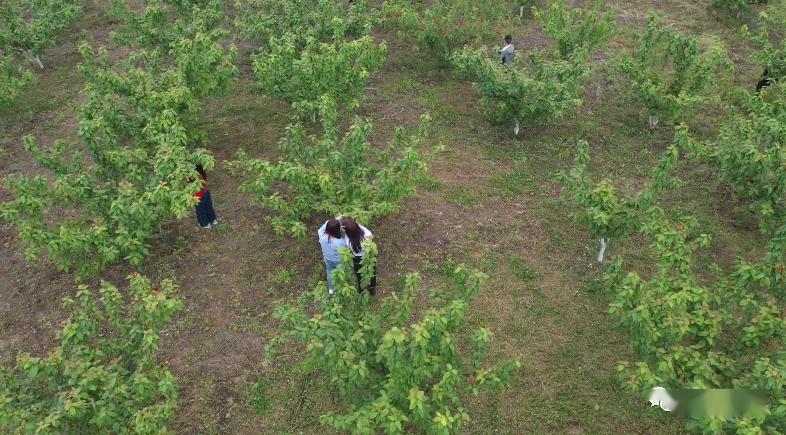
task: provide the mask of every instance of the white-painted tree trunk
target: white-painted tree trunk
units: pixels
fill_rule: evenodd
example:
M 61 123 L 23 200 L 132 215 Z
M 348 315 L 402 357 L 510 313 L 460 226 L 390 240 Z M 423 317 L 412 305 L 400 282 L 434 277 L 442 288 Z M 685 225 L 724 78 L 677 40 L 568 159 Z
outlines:
M 514 126 L 514 135 L 517 136 L 518 136 L 520 127 L 519 122 L 520 121 L 516 120 Z
M 604 258 L 605 252 L 607 246 L 607 242 L 605 238 L 601 238 L 600 241 L 600 250 L 598 254 L 597 261 L 602 264 Z
M 659 121 L 657 117 L 653 115 L 650 115 L 648 118 L 648 123 L 651 129 L 655 129 L 657 126 L 659 122 Z
M 524 5 L 521 5 L 520 8 L 520 17 L 523 17 L 524 11 Z
M 42 62 L 39 54 L 31 51 L 27 53 L 30 58 L 35 62 L 40 69 L 44 69 L 44 66 Z

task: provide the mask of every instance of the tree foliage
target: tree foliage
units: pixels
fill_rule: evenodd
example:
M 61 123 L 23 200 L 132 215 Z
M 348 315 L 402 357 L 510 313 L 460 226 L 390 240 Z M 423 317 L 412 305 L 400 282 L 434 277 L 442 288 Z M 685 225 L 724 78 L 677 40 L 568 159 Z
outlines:
M 766 96 L 752 93 L 738 88 L 737 93 L 741 107 L 730 107 L 728 118 L 721 124 L 718 136 L 711 141 L 699 141 L 688 137 L 690 149 L 696 157 L 707 158 L 716 169 L 720 179 L 729 183 L 735 193 L 740 197 L 752 201 L 751 208 L 759 215 L 762 231 L 771 232 L 781 224 L 786 216 L 786 85 L 781 84 L 772 87 Z
M 455 269 L 451 288 L 436 291 L 444 300 L 443 304 L 434 298 L 432 307 L 425 308 L 417 319 L 412 315 L 415 296 L 420 293 L 420 277 L 416 274 L 407 274 L 403 290 L 386 297 L 378 311 L 371 308 L 368 294 L 360 296 L 350 283 L 352 275 L 350 254 L 345 250 L 341 267 L 333 273 L 337 292 L 330 298 L 323 282 L 309 294 L 318 311 L 310 316 L 307 311 L 308 299 L 304 297 L 298 306 L 278 306 L 274 316 L 282 321 L 281 332 L 267 349 L 272 351 L 282 343 L 292 338 L 307 348 L 308 360 L 327 371 L 340 397 L 350 405 L 346 411 L 334 411 L 320 417 L 323 424 L 355 433 L 409 433 L 416 429 L 426 433 L 444 434 L 457 432 L 470 417 L 462 404 L 462 397 L 477 395 L 481 388 L 499 388 L 505 386 L 513 373 L 520 365 L 519 360 L 507 360 L 491 370 L 484 365 L 493 333 L 481 326 L 474 334 L 466 352 L 460 352 L 456 333 L 463 325 L 465 313 L 471 301 L 479 292 L 486 276 L 480 273 L 471 273 L 461 266 Z M 376 260 L 364 257 L 364 262 Z
M 40 68 L 44 68 L 39 58 L 44 49 L 53 43 L 56 36 L 70 25 L 81 12 L 84 2 L 83 0 L 4 0 L 0 5 L 0 50 L 7 56 L 16 53 L 21 53 L 35 59 Z
M 667 218 L 663 211 L 656 207 L 648 212 L 640 231 L 650 239 L 650 248 L 655 259 L 656 270 L 649 279 L 643 278 L 636 272 L 625 273 L 619 260 L 605 275 L 605 283 L 611 294 L 610 312 L 628 332 L 637 359 L 633 363 L 625 361 L 618 365 L 619 375 L 626 387 L 633 391 L 645 391 L 657 386 L 669 388 L 733 388 L 762 389 L 770 398 L 769 411 L 741 419 L 714 417 L 694 421 L 693 425 L 708 433 L 724 433 L 728 430 L 735 430 L 739 433 L 772 433 L 786 424 L 786 401 L 783 394 L 786 381 L 786 317 L 776 299 L 776 295 L 783 296 L 786 279 L 783 263 L 785 226 L 779 230 L 778 238 L 769 245 L 770 253 L 757 263 L 741 261 L 728 273 L 715 266 L 713 281 L 706 283 L 698 272 L 695 260 L 697 250 L 708 245 L 710 238 L 705 234 L 696 234 L 697 221 L 689 217 Z
M 323 129 L 321 136 L 309 135 L 300 123 L 287 127 L 287 136 L 278 143 L 283 157 L 277 162 L 252 158 L 241 151 L 236 161 L 229 163 L 230 170 L 244 177 L 240 190 L 254 194 L 253 202 L 278 213 L 268 218 L 277 234 L 288 233 L 297 237 L 305 236 L 306 229 L 302 221 L 314 213 L 350 215 L 365 222 L 397 211 L 402 200 L 414 194 L 416 186 L 425 176 L 430 157 L 422 151 L 431 118 L 425 114 L 415 132 L 408 134 L 402 129 L 398 129 L 387 147 L 375 147 L 367 141 L 373 127 L 370 122 L 357 118 L 342 136 L 338 124 L 335 102 L 325 98 L 318 104 Z
M 517 135 L 519 124 L 525 122 L 541 122 L 561 117 L 566 111 L 580 105 L 583 78 L 588 74 L 589 70 L 583 53 L 574 53 L 568 60 L 560 59 L 546 52 L 531 52 L 525 62 L 519 61 L 511 65 L 503 65 L 497 60 L 489 56 L 485 47 L 477 50 L 465 47 L 453 55 L 453 63 L 459 72 L 474 79 L 473 86 L 480 95 L 485 109 L 484 115 L 493 122 L 514 122 L 514 131 Z
M 13 367 L 0 366 L 0 427 L 14 433 L 162 433 L 174 414 L 178 395 L 175 377 L 157 362 L 161 329 L 183 305 L 174 297 L 177 289 L 171 281 L 163 281 L 158 288 L 152 288 L 149 280 L 134 273 L 129 278 L 129 287 L 122 293 L 114 285 L 104 282 L 97 294 L 85 286 L 80 286 L 75 297 L 65 299 L 64 305 L 69 315 L 58 335 L 59 346 L 43 358 L 24 353 L 19 354 Z
M 513 16 L 511 9 L 506 5 L 494 0 L 437 0 L 427 3 L 416 0 L 391 0 L 386 2 L 383 12 L 388 24 L 398 28 L 402 36 L 413 38 L 418 48 L 431 54 L 434 58 L 448 62 L 455 50 L 471 43 L 482 43 L 492 38 L 498 38 L 515 27 L 518 17 Z
M 333 0 L 236 0 L 235 4 L 239 15 L 234 24 L 245 39 L 266 42 L 273 38 L 283 38 L 286 34 L 292 44 L 299 44 L 309 38 L 324 42 L 349 38 L 357 38 L 368 33 L 376 20 L 376 13 L 370 9 L 366 0 L 355 0 L 346 9 L 342 2 Z
M 716 42 L 707 50 L 702 49 L 700 41 L 693 37 L 684 35 L 666 27 L 656 15 L 651 14 L 646 30 L 638 39 L 639 45 L 632 56 L 621 56 L 618 63 L 619 70 L 627 82 L 627 86 L 637 99 L 646 106 L 650 116 L 649 120 L 650 126 L 654 128 L 661 119 L 671 122 L 681 120 L 694 107 L 707 99 L 706 92 L 714 88 L 723 77 L 731 75 L 733 67 L 721 42 Z
M 710 5 L 715 9 L 729 12 L 733 12 L 735 16 L 739 17 L 743 12 L 747 10 L 753 5 L 766 4 L 769 0 L 710 0 Z
M 80 143 L 56 142 L 52 147 L 40 147 L 31 137 L 25 138 L 24 146 L 38 163 L 52 175 L 51 179 L 44 176 L 10 175 L 4 181 L 5 187 L 13 192 L 13 199 L 0 206 L 0 216 L 17 227 L 23 242 L 28 245 L 26 256 L 33 261 L 43 252 L 60 270 L 75 270 L 77 279 L 88 278 L 112 263 L 122 260 L 138 266 L 149 251 L 148 239 L 159 230 L 166 219 L 187 217 L 196 200 L 192 195 L 201 188 L 194 165 L 201 164 L 209 170 L 214 162 L 207 150 L 195 148 L 206 136 L 194 125 L 200 109 L 199 99 L 225 91 L 235 71 L 232 61 L 236 52 L 225 50 L 216 39 L 221 33 L 196 33 L 192 38 L 184 37 L 170 44 L 169 54 L 176 62 L 163 64 L 158 50 L 136 52 L 119 65 L 110 65 L 103 54 L 97 57 L 88 45 L 79 47 L 85 60 L 82 68 L 87 84 L 84 91 L 86 100 L 78 115 Z
M 19 97 L 22 92 L 31 85 L 33 81 L 33 77 L 31 73 L 19 67 L 9 58 L 0 60 L 0 108 L 11 106 Z
M 140 2 L 128 0 L 111 0 L 111 12 L 122 24 L 111 34 L 114 41 L 133 47 L 145 49 L 152 53 L 166 55 L 173 49 L 173 45 L 184 39 L 196 39 L 202 34 L 208 34 L 210 39 L 219 40 L 228 36 L 228 32 L 219 27 L 224 17 L 222 10 L 224 0 L 144 0 Z
M 259 88 L 271 96 L 293 104 L 297 103 L 298 107 L 306 112 L 314 113 L 319 98 L 326 95 L 343 106 L 355 107 L 371 74 L 382 66 L 386 52 L 386 47 L 384 43 L 377 45 L 369 35 L 356 40 L 321 42 L 311 36 L 307 38 L 304 45 L 295 45 L 293 36 L 287 35 L 282 38 L 271 38 L 266 48 L 252 57 L 254 73 L 257 77 Z
M 758 28 L 753 31 L 744 25 L 742 30 L 743 36 L 750 41 L 759 46 L 759 50 L 753 54 L 762 67 L 768 69 L 769 77 L 777 80 L 786 80 L 786 1 L 781 0 L 772 4 L 770 8 L 759 15 Z
M 33 75 L 23 65 L 22 58 L 32 59 L 41 69 L 45 68 L 40 56 L 48 46 L 54 43 L 55 37 L 69 26 L 79 16 L 84 2 L 80 0 L 3 0 L 0 4 L 0 108 L 12 105 L 19 97 L 21 93 L 33 83 Z
M 541 9 L 533 7 L 533 16 L 541 25 L 545 33 L 549 35 L 557 44 L 561 58 L 568 59 L 577 51 L 589 52 L 594 48 L 607 42 L 616 33 L 615 16 L 614 9 L 610 6 L 603 10 L 601 0 L 596 0 L 593 8 L 587 11 L 579 8 L 569 10 L 564 0 L 553 1 L 548 7 Z
M 666 150 L 653 170 L 650 182 L 633 196 L 619 191 L 608 177 L 595 184 L 586 173 L 589 160 L 589 147 L 587 141 L 579 141 L 578 152 L 574 165 L 569 172 L 562 172 L 556 176 L 565 188 L 563 195 L 568 198 L 578 209 L 573 215 L 574 219 L 588 229 L 593 236 L 601 240 L 601 248 L 597 261 L 602 262 L 607 241 L 621 239 L 639 230 L 642 223 L 643 212 L 649 209 L 657 200 L 658 194 L 664 190 L 679 187 L 678 179 L 672 178 L 671 173 L 678 162 L 679 150 L 678 145 L 672 145 Z

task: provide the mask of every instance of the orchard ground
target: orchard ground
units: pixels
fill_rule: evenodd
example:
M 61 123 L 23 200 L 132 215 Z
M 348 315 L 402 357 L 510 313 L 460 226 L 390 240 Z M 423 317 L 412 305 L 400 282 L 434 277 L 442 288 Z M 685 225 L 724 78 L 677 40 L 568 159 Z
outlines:
M 466 332 L 485 324 L 495 333 L 490 361 L 520 356 L 524 367 L 506 391 L 486 393 L 465 402 L 473 421 L 464 428 L 466 433 L 681 433 L 683 424 L 660 410 L 649 409 L 646 399 L 622 391 L 614 376 L 616 361 L 633 358 L 624 332 L 616 329 L 607 311 L 607 298 L 593 283 L 604 269 L 594 262 L 599 243 L 573 222 L 552 175 L 571 166 L 578 139 L 590 142 L 591 168 L 596 177 L 609 176 L 630 191 L 640 186 L 674 134 L 668 126 L 648 131 L 643 107 L 626 97 L 603 62 L 633 45 L 632 36 L 646 25 L 646 12 L 655 9 L 674 27 L 707 40 L 716 35 L 728 46 L 741 85 L 754 86 L 761 70 L 749 60 L 753 48 L 741 41 L 739 27 L 755 18 L 755 11 L 738 19 L 714 14 L 706 1 L 612 1 L 619 14 L 620 34 L 593 58 L 594 73 L 585 85 L 584 106 L 545 126 L 523 126 L 519 138 L 513 138 L 512 125 L 490 125 L 483 118 L 471 85 L 391 33 L 380 29 L 373 35 L 390 46 L 384 68 L 373 76 L 359 113 L 374 123 L 373 144 L 385 144 L 397 126 L 414 127 L 421 113 L 430 112 L 434 120 L 433 143 L 447 146 L 430 170 L 432 178 L 397 214 L 370 225 L 379 246 L 380 298 L 399 288 L 405 273 L 419 271 L 426 285 L 443 282 L 452 265 L 462 262 L 491 276 L 470 309 Z M 207 101 L 201 120 L 218 165 L 208 178 L 221 225 L 209 231 L 198 229 L 195 219 L 167 223 L 140 272 L 155 280 L 172 277 L 180 286 L 185 308 L 165 331 L 161 359 L 176 374 L 180 387 L 179 410 L 171 427 L 178 433 L 327 433 L 318 416 L 340 405 L 318 368 L 298 364 L 304 350 L 292 346 L 276 361 L 265 362 L 263 346 L 276 325 L 271 315 L 276 303 L 291 301 L 324 276 L 315 230 L 325 217 L 314 216 L 306 240 L 275 237 L 263 221 L 265 211 L 249 205 L 246 196 L 237 192 L 239 180 L 226 174 L 224 161 L 233 159 L 238 149 L 271 158 L 289 120 L 289 107 L 253 92 L 248 44 L 238 41 L 240 74 L 233 94 Z M 106 13 L 109 4 L 99 0 L 44 58 L 47 69 L 35 72 L 36 83 L 15 106 L 0 113 L 0 176 L 38 171 L 21 144 L 23 135 L 34 134 L 42 144 L 77 138 L 76 106 L 83 83 L 76 67 L 81 60 L 76 49 L 80 41 L 107 46 L 113 58 L 124 54 L 107 40 L 114 25 Z M 0 359 L 8 364 L 20 350 L 42 355 L 55 346 L 55 334 L 65 316 L 60 299 L 74 293 L 73 275 L 59 272 L 46 262 L 26 263 L 14 229 L 0 221 Z M 714 240 L 701 262 L 731 265 L 736 257 L 753 258 L 765 245 L 746 209 L 706 168 L 683 163 L 679 173 L 686 186 L 666 196 L 665 207 L 696 216 Z M 631 269 L 648 270 L 649 259 L 640 251 L 645 241 L 637 237 L 610 245 L 608 255 L 623 255 Z M 527 16 L 514 38 L 520 59 L 528 49 L 545 46 L 550 42 Z M 721 113 L 710 104 L 691 123 L 692 131 L 710 136 Z M 117 264 L 98 277 L 121 286 L 131 268 Z

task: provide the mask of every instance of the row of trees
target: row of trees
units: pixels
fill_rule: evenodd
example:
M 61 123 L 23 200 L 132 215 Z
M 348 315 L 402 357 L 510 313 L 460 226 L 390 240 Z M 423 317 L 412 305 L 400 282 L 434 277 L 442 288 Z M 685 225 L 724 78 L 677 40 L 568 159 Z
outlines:
M 251 59 L 260 90 L 291 105 L 294 121 L 279 144 L 282 156 L 275 162 L 242 154 L 227 166 L 245 179 L 240 189 L 254 194 L 254 201 L 277 214 L 268 218 L 277 233 L 305 236 L 307 220 L 315 214 L 350 214 L 366 221 L 395 212 L 425 176 L 432 153 L 424 152 L 429 122 L 427 114 L 411 133 L 399 128 L 386 147 L 369 143 L 371 123 L 356 116 L 345 128 L 341 117 L 358 106 L 369 77 L 382 66 L 387 49 L 367 35 L 375 24 L 392 26 L 443 63 L 474 79 L 490 120 L 515 123 L 555 119 L 580 104 L 582 81 L 589 71 L 589 54 L 615 34 L 613 12 L 597 2 L 591 11 L 569 9 L 563 0 L 533 14 L 557 47 L 531 53 L 525 62 L 508 67 L 491 60 L 486 48 L 471 48 L 515 25 L 518 18 L 492 1 L 390 1 L 377 11 L 361 0 L 347 7 L 330 0 L 236 1 L 237 27 L 243 36 L 261 45 Z M 588 144 L 582 143 L 575 168 L 559 177 L 582 210 L 576 215 L 601 241 L 600 262 L 607 242 L 639 231 L 650 238 L 658 272 L 648 280 L 624 271 L 617 260 L 605 279 L 612 296 L 611 311 L 629 331 L 639 361 L 619 365 L 625 384 L 636 391 L 658 385 L 693 387 L 733 385 L 766 389 L 774 399 L 770 414 L 755 420 L 711 421 L 709 428 L 749 430 L 783 425 L 783 343 L 786 327 L 775 299 L 783 298 L 785 235 L 782 200 L 783 85 L 762 96 L 741 92 L 742 109 L 734 111 L 717 141 L 697 142 L 684 127 L 678 130 L 676 144 L 663 155 L 647 187 L 637 195 L 624 195 L 608 180 L 595 185 L 587 176 Z M 0 207 L 0 216 L 18 227 L 31 259 L 43 253 L 62 270 L 75 270 L 78 280 L 90 277 L 117 260 L 139 265 L 150 249 L 147 242 L 165 219 L 185 217 L 193 207 L 199 184 L 195 166 L 213 167 L 213 157 L 202 147 L 206 135 L 195 127 L 202 99 L 226 91 L 234 74 L 235 49 L 225 49 L 221 0 L 146 0 L 141 4 L 115 0 L 111 8 L 122 24 L 112 38 L 135 49 L 128 59 L 114 65 L 86 44 L 81 47 L 86 100 L 79 111 L 80 141 L 43 147 L 26 137 L 25 146 L 51 176 L 10 176 L 3 182 L 14 198 Z M 358 297 L 349 282 L 351 260 L 344 253 L 345 267 L 335 272 L 338 294 L 329 299 L 322 283 L 310 293 L 315 305 L 279 306 L 282 333 L 269 350 L 291 336 L 307 346 L 311 360 L 323 363 L 350 410 L 323 415 L 324 424 L 355 432 L 424 430 L 439 433 L 456 432 L 469 417 L 459 401 L 463 394 L 476 394 L 480 386 L 503 386 L 519 363 L 513 359 L 492 370 L 483 366 L 491 333 L 483 327 L 475 333 L 469 359 L 457 350 L 455 333 L 485 277 L 456 268 L 453 289 L 442 290 L 416 322 L 411 303 L 420 285 L 417 275 L 408 275 L 403 293 L 390 295 L 378 311 L 370 310 L 368 296 Z M 142 277 L 131 277 L 131 303 L 124 304 L 115 288 L 103 285 L 100 305 L 86 288 L 81 288 L 57 350 L 43 360 L 21 354 L 17 366 L 0 373 L 0 426 L 22 431 L 159 431 L 171 417 L 177 393 L 173 377 L 154 362 L 159 330 L 179 306 L 170 282 L 155 290 Z M 756 262 L 742 262 L 709 284 L 695 271 L 695 252 L 709 243 L 690 217 L 669 215 L 659 207 L 659 193 L 680 186 L 672 174 L 681 151 L 717 166 L 738 194 L 753 201 L 765 231 L 772 235 L 767 254 Z M 648 109 L 650 124 L 682 121 L 691 108 L 705 100 L 709 82 L 731 68 L 720 43 L 704 49 L 698 41 L 670 30 L 653 15 L 635 53 L 614 60 L 633 93 Z M 747 36 L 765 46 L 759 56 L 777 71 L 785 51 L 764 25 Z M 369 242 L 363 264 L 364 281 L 374 267 L 376 247 Z M 96 334 L 107 327 L 114 331 L 109 340 Z
M 108 265 L 121 259 L 138 266 L 149 251 L 148 241 L 166 219 L 183 217 L 192 212 L 200 185 L 195 166 L 213 167 L 213 157 L 201 145 L 206 135 L 195 127 L 203 98 L 226 91 L 236 71 L 232 63 L 237 51 L 220 44 L 227 32 L 216 26 L 222 21 L 221 1 L 145 0 L 139 9 L 137 3 L 115 0 L 112 7 L 122 24 L 114 39 L 134 48 L 128 58 L 112 64 L 102 49 L 97 52 L 87 44 L 80 45 L 85 100 L 78 112 L 80 141 L 41 146 L 27 136 L 24 146 L 49 174 L 37 176 L 10 175 L 4 181 L 4 186 L 14 197 L 0 206 L 0 216 L 17 227 L 31 259 L 43 253 L 61 270 L 74 270 L 78 279 L 90 278 Z M 70 313 L 59 336 L 60 345 L 44 358 L 21 353 L 14 367 L 0 369 L 0 428 L 21 433 L 162 433 L 175 412 L 178 392 L 175 377 L 157 362 L 160 331 L 182 304 L 175 298 L 176 288 L 169 280 L 154 288 L 148 280 L 134 273 L 129 278 L 129 287 L 123 292 L 104 282 L 97 294 L 81 285 L 75 297 L 65 299 L 65 309 Z
M 75 271 L 77 279 L 88 279 L 119 259 L 138 266 L 149 252 L 148 241 L 166 219 L 184 217 L 194 205 L 193 193 L 200 189 L 194 166 L 213 167 L 212 155 L 200 146 L 207 138 L 195 126 L 202 98 L 225 91 L 234 73 L 234 49 L 223 48 L 222 1 L 145 0 L 142 5 L 115 0 L 111 12 L 122 22 L 112 39 L 135 49 L 127 59 L 112 65 L 103 52 L 81 45 L 86 101 L 79 110 L 80 142 L 42 146 L 25 137 L 25 147 L 50 175 L 44 176 L 8 176 L 3 185 L 14 197 L 0 208 L 3 218 L 18 227 L 31 259 L 43 253 L 62 270 Z M 399 128 L 385 148 L 370 144 L 371 123 L 356 116 L 347 128 L 341 123 L 342 109 L 356 109 L 368 79 L 382 64 L 387 48 L 366 35 L 380 15 L 358 0 L 347 9 L 332 1 L 300 1 L 238 2 L 237 26 L 246 37 L 263 41 L 252 61 L 260 90 L 291 104 L 295 121 L 279 144 L 284 154 L 277 163 L 241 155 L 228 167 L 247 178 L 240 189 L 253 193 L 261 205 L 280 214 L 269 218 L 277 232 L 304 236 L 306 220 L 315 213 L 347 213 L 365 221 L 394 212 L 425 176 L 428 162 L 439 149 L 425 153 L 429 115 L 411 133 Z M 333 360 L 342 398 L 356 397 L 352 410 L 323 416 L 326 425 L 363 432 L 379 429 L 400 433 L 411 426 L 440 433 L 455 432 L 469 418 L 459 399 L 465 393 L 476 394 L 480 386 L 503 386 L 519 363 L 511 360 L 490 371 L 482 366 L 491 334 L 486 328 L 478 331 L 470 361 L 464 362 L 453 335 L 471 298 L 478 292 L 484 277 L 457 268 L 455 289 L 412 325 L 411 307 L 420 280 L 410 275 L 405 294 L 390 296 L 381 315 L 370 311 L 368 296 L 358 299 L 349 283 L 351 259 L 345 257 L 346 267 L 336 272 L 337 296 L 329 301 L 322 285 L 313 294 L 321 305 L 314 319 L 331 318 L 334 322 L 308 322 L 305 307 L 278 308 L 283 330 L 310 344 L 313 358 Z M 21 354 L 15 367 L 2 371 L 0 426 L 21 431 L 100 431 L 153 433 L 164 429 L 174 410 L 177 393 L 174 377 L 155 363 L 159 330 L 178 308 L 171 282 L 154 290 L 144 278 L 132 276 L 128 302 L 108 283 L 100 291 L 100 303 L 86 287 L 80 287 L 77 304 L 67 299 L 66 308 L 73 312 L 61 335 L 61 346 L 46 359 Z M 367 281 L 376 261 L 376 246 L 365 243 L 362 278 Z M 312 344 L 330 334 L 319 352 Z M 310 134 L 317 115 L 322 131 Z M 356 337 L 346 343 L 341 334 Z
M 603 283 L 611 296 L 610 312 L 629 333 L 636 360 L 621 362 L 617 368 L 623 386 L 638 393 L 659 385 L 669 388 L 742 388 L 766 391 L 770 400 L 767 410 L 742 417 L 713 416 L 689 422 L 694 428 L 710 433 L 776 433 L 786 425 L 786 381 L 786 314 L 782 308 L 786 292 L 786 238 L 786 211 L 783 206 L 786 87 L 785 83 L 776 83 L 760 93 L 734 87 L 716 138 L 698 141 L 683 124 L 677 128 L 674 143 L 662 156 L 649 182 L 634 196 L 619 190 L 608 177 L 596 183 L 587 174 L 588 144 L 581 141 L 575 166 L 558 177 L 566 187 L 565 194 L 577 207 L 574 217 L 602 241 L 598 261 L 602 261 L 607 239 L 622 239 L 638 231 L 649 241 L 648 253 L 654 261 L 654 271 L 646 274 L 626 270 L 622 258 L 617 258 L 604 274 Z M 708 268 L 697 263 L 697 254 L 710 244 L 711 236 L 702 232 L 695 218 L 664 210 L 661 193 L 682 186 L 673 175 L 681 156 L 711 167 L 721 180 L 729 184 L 738 199 L 747 203 L 759 222 L 762 232 L 770 238 L 764 254 L 752 259 L 739 259 L 734 266 L 725 269 L 714 264 Z M 664 74 L 651 75 L 633 83 L 649 109 L 672 121 L 685 120 L 692 106 L 704 98 L 699 91 L 708 83 L 719 80 L 729 69 L 719 49 L 699 50 L 697 42 L 664 28 L 652 17 L 647 31 L 641 38 L 643 51 L 659 45 L 667 60 Z M 763 24 L 755 34 L 744 28 L 745 35 L 761 44 L 757 58 L 769 67 L 786 53 L 783 34 L 769 34 L 779 10 L 761 16 Z M 664 62 L 653 62 L 653 68 L 664 68 Z
M 481 99 L 486 117 L 494 123 L 512 123 L 516 136 L 522 123 L 541 123 L 558 119 L 571 109 L 580 105 L 584 79 L 591 73 L 588 58 L 594 49 L 609 40 L 616 32 L 613 9 L 604 8 L 599 0 L 588 10 L 568 8 L 564 0 L 552 2 L 546 9 L 533 8 L 533 16 L 555 43 L 556 48 L 528 51 L 526 58 L 511 65 L 502 65 L 487 47 L 473 48 L 468 42 L 488 38 L 490 30 L 507 30 L 513 23 L 505 13 L 507 9 L 491 2 L 457 2 L 454 7 L 440 1 L 426 6 L 419 2 L 395 1 L 386 3 L 386 22 L 399 27 L 402 36 L 414 38 L 417 47 L 435 54 L 455 67 L 459 73 L 470 78 Z M 731 77 L 732 67 L 722 43 L 716 41 L 706 49 L 697 38 L 683 35 L 667 27 L 653 14 L 644 33 L 637 37 L 638 46 L 629 54 L 617 55 L 611 62 L 612 70 L 618 74 L 634 99 L 647 107 L 649 127 L 655 128 L 662 119 L 672 123 L 679 122 L 697 105 L 708 100 L 708 95 Z M 766 39 L 766 27 L 750 38 Z M 463 20 L 465 16 L 480 17 L 476 20 Z M 709 76 L 717 77 L 714 81 L 706 80 Z
M 356 116 L 346 123 L 341 118 L 358 107 L 368 80 L 383 64 L 387 48 L 368 35 L 372 26 L 385 20 L 393 1 L 380 10 L 370 9 L 365 1 L 355 1 L 346 9 L 339 2 L 317 0 L 237 2 L 240 12 L 237 24 L 244 36 L 262 45 L 251 58 L 259 90 L 292 106 L 294 121 L 277 146 L 281 152 L 277 162 L 239 152 L 237 160 L 227 163 L 230 171 L 244 178 L 239 190 L 253 194 L 252 202 L 277 213 L 267 218 L 276 233 L 302 237 L 307 233 L 306 222 L 314 215 L 348 214 L 366 223 L 395 212 L 426 176 L 429 162 L 442 147 L 425 150 L 431 120 L 427 113 L 413 130 L 398 128 L 387 145 L 371 143 L 372 123 Z M 309 360 L 324 368 L 348 409 L 331 411 L 320 418 L 323 424 L 357 433 L 406 433 L 415 428 L 428 433 L 456 433 L 469 418 L 460 400 L 467 394 L 476 395 L 481 387 L 503 387 L 520 363 L 513 359 L 490 369 L 483 366 L 492 332 L 482 327 L 474 336 L 472 351 L 459 352 L 456 333 L 461 326 L 469 303 L 478 292 L 485 277 L 460 268 L 454 271 L 454 287 L 433 300 L 430 309 L 413 310 L 414 297 L 421 291 L 418 274 L 407 275 L 404 291 L 391 293 L 377 310 L 367 293 L 359 296 L 354 284 L 351 255 L 345 251 L 341 268 L 334 272 L 335 294 L 329 297 L 323 282 L 293 305 L 279 305 L 274 316 L 281 321 L 280 330 L 266 350 L 270 359 L 281 344 L 292 339 L 307 347 Z M 477 2 L 434 2 L 441 14 L 427 15 L 425 27 L 444 14 L 455 19 L 470 11 L 487 11 Z M 376 263 L 376 245 L 368 240 L 363 244 L 362 279 L 367 285 Z M 396 6 L 399 13 L 415 13 L 415 2 Z

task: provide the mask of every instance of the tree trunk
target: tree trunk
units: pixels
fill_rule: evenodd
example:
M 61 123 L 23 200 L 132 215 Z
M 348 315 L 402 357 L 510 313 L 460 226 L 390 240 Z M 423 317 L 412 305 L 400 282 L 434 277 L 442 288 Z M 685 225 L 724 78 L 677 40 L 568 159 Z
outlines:
M 655 129 L 657 126 L 659 122 L 659 121 L 657 117 L 653 115 L 650 115 L 648 118 L 648 123 L 651 129 Z
M 516 120 L 514 126 L 514 135 L 517 136 L 518 136 L 519 132 L 519 122 L 520 121 Z
M 40 69 L 44 69 L 44 66 L 41 60 L 40 55 L 32 51 L 27 53 L 30 58 L 35 62 Z
M 524 10 L 524 5 L 521 5 L 520 8 L 520 18 L 523 18 Z
M 604 259 L 604 256 L 607 245 L 606 239 L 601 237 L 600 242 L 600 250 L 598 254 L 597 261 L 600 263 L 602 263 Z

